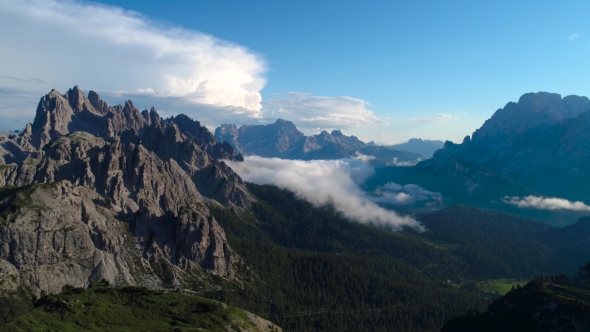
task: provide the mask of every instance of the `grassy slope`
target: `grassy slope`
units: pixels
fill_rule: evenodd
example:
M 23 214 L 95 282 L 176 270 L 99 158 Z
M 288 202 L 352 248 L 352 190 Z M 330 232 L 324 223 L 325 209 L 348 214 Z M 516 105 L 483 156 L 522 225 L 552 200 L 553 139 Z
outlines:
M 114 289 L 102 283 L 94 283 L 89 290 L 65 287 L 61 294 L 42 297 L 36 304 L 33 310 L 21 316 L 2 327 L 2 331 L 172 331 L 195 331 L 199 330 L 212 331 L 225 331 L 225 327 L 240 328 L 255 328 L 243 310 L 217 302 L 185 294 L 155 292 L 144 288 L 128 286 Z

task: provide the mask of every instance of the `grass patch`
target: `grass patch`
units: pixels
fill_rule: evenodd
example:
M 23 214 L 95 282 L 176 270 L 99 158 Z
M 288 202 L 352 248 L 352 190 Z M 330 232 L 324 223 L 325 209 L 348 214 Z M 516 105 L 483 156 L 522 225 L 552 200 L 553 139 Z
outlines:
M 152 291 L 142 287 L 124 286 L 114 289 L 106 283 L 92 283 L 89 289 L 76 288 L 65 286 L 61 294 L 45 296 L 36 302 L 33 310 L 13 320 L 4 326 L 5 331 L 83 331 L 196 331 L 201 329 L 208 331 L 225 331 L 225 327 L 230 326 L 238 328 L 256 330 L 243 310 L 214 301 L 190 295 L 178 293 L 165 293 Z
M 527 284 L 529 280 L 505 279 L 494 279 L 490 280 L 482 281 L 477 283 L 478 287 L 487 293 L 495 294 L 500 295 L 504 295 L 509 292 L 512 288 L 517 286 L 518 284 L 523 285 Z

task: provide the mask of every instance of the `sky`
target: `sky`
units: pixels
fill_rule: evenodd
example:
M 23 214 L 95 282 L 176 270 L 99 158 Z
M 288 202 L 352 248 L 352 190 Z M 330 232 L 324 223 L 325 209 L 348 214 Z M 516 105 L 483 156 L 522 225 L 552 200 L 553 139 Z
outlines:
M 273 123 L 278 117 L 293 121 L 307 135 L 326 129 L 340 129 L 363 140 L 390 144 L 417 138 L 460 141 L 475 130 L 499 108 L 528 92 L 545 91 L 589 96 L 586 83 L 590 73 L 590 29 L 587 20 L 590 3 L 581 1 L 370 1 L 210 1 L 126 1 L 0 0 L 0 130 L 21 128 L 33 119 L 39 98 L 54 88 L 63 93 L 76 84 L 86 91 L 95 90 L 109 103 L 118 104 L 129 98 L 141 109 L 155 106 L 163 116 L 185 113 L 212 128 L 222 123 L 259 124 Z

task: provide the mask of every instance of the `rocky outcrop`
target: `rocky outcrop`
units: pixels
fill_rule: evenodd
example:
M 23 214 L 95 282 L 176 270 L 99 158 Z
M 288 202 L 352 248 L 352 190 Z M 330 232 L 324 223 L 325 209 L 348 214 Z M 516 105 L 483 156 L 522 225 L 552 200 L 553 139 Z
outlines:
M 240 177 L 220 159 L 242 160 L 229 144 L 219 144 L 210 132 L 196 121 L 182 115 L 166 119 L 161 119 L 155 110 L 139 112 L 130 100 L 123 106 L 108 106 L 94 91 L 85 96 L 76 86 L 63 95 L 54 90 L 41 99 L 34 123 L 19 135 L 0 137 L 0 263 L 2 270 L 18 274 L 15 282 L 37 292 L 58 292 L 64 284 L 83 287 L 93 280 L 105 279 L 115 283 L 141 284 L 152 288 L 180 287 L 189 280 L 211 274 L 233 279 L 239 259 L 231 250 L 222 229 L 207 208 L 207 204 L 221 204 L 231 207 L 248 207 L 251 200 Z M 13 288 L 14 283 L 4 283 Z
M 134 284 L 136 280 L 130 275 L 124 247 L 125 232 L 121 225 L 115 222 L 116 212 L 97 205 L 94 201 L 96 194 L 91 190 L 74 186 L 66 180 L 48 185 L 31 185 L 2 200 L 2 211 L 0 217 L 0 259 L 17 271 L 22 284 L 29 287 L 34 291 L 59 292 L 65 284 L 84 286 L 90 281 L 104 279 L 114 282 L 118 279 L 123 282 Z

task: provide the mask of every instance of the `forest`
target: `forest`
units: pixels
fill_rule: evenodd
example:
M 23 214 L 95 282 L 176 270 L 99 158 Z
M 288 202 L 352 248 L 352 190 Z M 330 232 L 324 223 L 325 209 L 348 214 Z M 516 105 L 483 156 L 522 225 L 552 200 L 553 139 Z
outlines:
M 422 234 L 411 231 L 396 233 L 382 228 L 350 222 L 329 207 L 317 208 L 287 191 L 268 186 L 249 184 L 249 189 L 258 199 L 250 211 L 235 212 L 224 208 L 211 206 L 212 212 L 225 230 L 232 248 L 246 261 L 243 273 L 249 277 L 244 284 L 225 283 L 223 289 L 209 296 L 256 313 L 275 322 L 289 331 L 329 330 L 352 331 L 438 331 L 445 321 L 469 310 L 483 310 L 491 300 L 478 286 L 477 281 L 499 278 L 518 278 L 526 280 L 567 271 L 573 273 L 590 253 L 574 252 L 581 242 L 588 241 L 589 230 L 584 219 L 572 226 L 560 229 L 517 216 L 462 206 L 454 206 L 434 213 L 415 216 L 429 229 Z M 578 237 L 576 244 L 571 241 L 574 235 Z M 549 236 L 557 231 L 558 236 Z

